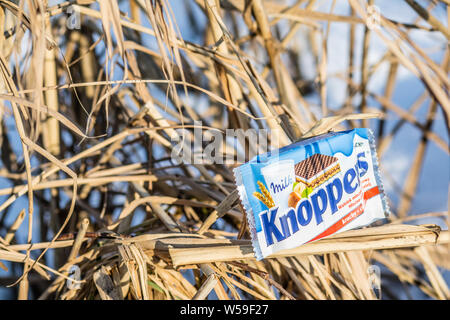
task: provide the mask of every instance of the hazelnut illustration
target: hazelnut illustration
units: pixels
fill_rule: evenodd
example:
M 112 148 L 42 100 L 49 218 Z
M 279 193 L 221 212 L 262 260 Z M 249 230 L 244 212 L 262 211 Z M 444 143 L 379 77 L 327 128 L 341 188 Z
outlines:
M 300 200 L 301 198 L 296 192 L 292 192 L 289 196 L 288 201 L 288 206 L 291 207 L 295 208 L 297 204 Z

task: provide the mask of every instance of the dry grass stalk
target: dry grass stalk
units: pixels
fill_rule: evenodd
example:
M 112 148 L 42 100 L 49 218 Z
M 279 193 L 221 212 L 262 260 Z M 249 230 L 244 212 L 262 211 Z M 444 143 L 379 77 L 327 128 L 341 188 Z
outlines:
M 118 0 L 58 1 L 50 8 L 45 1 L 19 2 L 0 0 L 0 233 L 0 260 L 18 265 L 24 274 L 14 274 L 20 299 L 31 297 L 50 299 L 206 299 L 213 292 L 221 299 L 375 299 L 366 270 L 371 264 L 382 264 L 393 273 L 381 290 L 387 293 L 394 282 L 418 287 L 424 294 L 436 299 L 449 299 L 448 286 L 437 267 L 449 268 L 450 233 L 435 226 L 410 226 L 403 223 L 433 218 L 449 224 L 448 212 L 432 212 L 415 216 L 412 205 L 422 180 L 431 143 L 450 155 L 448 140 L 437 127 L 449 129 L 450 115 L 447 42 L 450 33 L 435 11 L 439 6 L 422 7 L 417 1 L 405 0 L 402 5 L 416 13 L 413 24 L 387 19 L 381 11 L 378 28 L 369 28 L 367 5 L 350 0 L 345 14 L 336 14 L 337 1 L 322 11 L 323 0 L 284 3 L 270 0 L 244 1 L 190 0 L 182 3 L 189 31 L 178 27 L 186 21 L 175 21 L 179 2 L 162 0 L 132 0 L 119 6 Z M 360 123 L 377 129 L 381 165 L 384 169 L 383 156 L 393 149 L 401 130 L 415 130 L 422 138 L 409 149 L 416 150 L 404 181 L 394 181 L 400 201 L 392 206 L 396 215 L 384 226 L 351 231 L 283 252 L 262 261 L 255 261 L 245 214 L 237 199 L 232 170 L 236 164 L 189 163 L 195 153 L 188 149 L 181 163 L 173 160 L 177 140 L 193 136 L 196 129 L 225 133 L 227 129 L 269 129 L 273 132 L 271 145 L 277 147 L 334 130 L 351 129 Z M 333 75 L 329 64 L 335 57 L 330 42 L 337 24 L 349 26 L 348 65 Z M 408 107 L 394 102 L 404 72 L 424 86 Z M 248 136 L 236 146 L 227 141 L 221 149 L 235 156 L 255 152 L 258 147 Z M 431 35 L 444 59 L 437 63 L 432 52 L 415 41 L 414 32 Z M 80 289 L 67 287 L 68 271 L 75 263 L 81 271 Z M 332 81 L 339 81 L 345 90 L 344 99 L 333 107 Z M 269 207 L 274 204 L 263 184 L 255 195 Z M 382 92 L 372 89 L 372 79 L 386 79 Z M 375 63 L 370 58 L 374 49 L 385 51 Z M 54 268 L 49 267 L 48 249 L 55 251 Z M 26 241 L 20 234 L 20 227 L 27 216 Z M 68 8 L 79 14 L 80 21 L 69 20 Z M 51 279 L 51 284 L 44 290 L 38 279 Z M 72 235 L 73 240 L 55 240 L 62 233 Z M 423 104 L 430 106 L 425 117 L 419 115 Z M 374 39 L 383 43 L 386 49 L 374 48 Z M 79 28 L 68 28 L 68 22 L 80 22 Z M 106 231 L 109 236 L 89 237 Z M 357 30 L 364 28 L 360 43 Z
M 102 300 L 122 300 L 120 292 L 114 284 L 108 273 L 107 269 L 103 266 L 100 267 L 102 268 L 94 273 L 93 280 L 98 290 L 100 296 Z
M 20 211 L 20 212 L 11 226 L 9 230 L 4 239 L 4 243 L 6 244 L 10 244 L 15 235 L 16 231 L 18 230 L 22 223 L 25 217 L 25 211 L 24 209 Z
M 273 257 L 278 257 L 308 254 L 330 253 L 346 251 L 371 250 L 394 248 L 413 247 L 423 245 L 430 245 L 434 244 L 438 241 L 443 244 L 448 243 L 448 232 L 444 232 L 442 238 L 437 238 L 434 231 L 425 229 L 416 229 L 411 233 L 412 229 L 407 229 L 392 234 L 390 232 L 383 237 L 383 233 L 378 234 L 352 238 L 341 238 L 337 235 L 332 239 L 328 239 L 304 245 L 295 249 L 283 250 L 274 255 Z M 250 242 L 240 244 L 222 240 L 222 243 L 212 242 L 206 239 L 190 239 L 191 245 L 187 244 L 185 240 L 181 241 L 182 245 L 177 247 L 177 239 L 162 241 L 158 245 L 158 249 L 151 244 L 144 245 L 147 250 L 163 250 L 165 246 L 169 254 L 174 265 L 179 265 L 201 263 L 205 263 L 215 261 L 229 261 L 243 259 L 254 259 L 253 250 Z M 202 243 L 210 245 L 206 247 L 202 247 Z

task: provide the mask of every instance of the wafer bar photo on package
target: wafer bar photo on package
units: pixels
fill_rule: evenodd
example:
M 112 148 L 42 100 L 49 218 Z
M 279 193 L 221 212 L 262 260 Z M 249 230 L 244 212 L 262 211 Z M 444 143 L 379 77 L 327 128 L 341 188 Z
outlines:
M 259 155 L 234 170 L 235 179 L 241 202 L 246 212 L 256 258 L 260 260 L 281 250 L 293 248 L 343 231 L 367 226 L 378 220 L 388 217 L 389 211 L 379 171 L 374 138 L 370 129 L 358 128 L 349 131 L 333 132 L 300 141 L 274 151 Z

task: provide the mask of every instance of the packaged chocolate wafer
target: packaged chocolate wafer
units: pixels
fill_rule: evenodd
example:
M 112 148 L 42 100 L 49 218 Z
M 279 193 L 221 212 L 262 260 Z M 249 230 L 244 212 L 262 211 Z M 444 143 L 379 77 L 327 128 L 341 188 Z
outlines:
M 368 129 L 360 128 L 349 131 L 334 132 L 300 141 L 275 151 L 260 155 L 233 170 L 241 202 L 246 211 L 256 258 L 259 260 L 281 250 L 289 249 L 347 230 L 366 226 L 380 219 L 388 218 L 389 210 L 380 177 L 373 133 Z

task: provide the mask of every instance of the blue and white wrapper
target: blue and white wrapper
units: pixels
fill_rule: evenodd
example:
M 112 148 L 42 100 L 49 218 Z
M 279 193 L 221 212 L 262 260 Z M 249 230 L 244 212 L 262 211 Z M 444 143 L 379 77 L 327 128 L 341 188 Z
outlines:
M 359 228 L 388 217 L 390 213 L 380 176 L 373 134 L 369 129 L 358 128 L 349 131 L 335 132 L 300 141 L 280 149 L 256 156 L 248 162 L 234 169 L 235 179 L 241 202 L 246 212 L 256 258 L 260 260 L 281 250 L 290 249 L 346 230 Z

